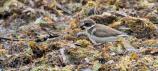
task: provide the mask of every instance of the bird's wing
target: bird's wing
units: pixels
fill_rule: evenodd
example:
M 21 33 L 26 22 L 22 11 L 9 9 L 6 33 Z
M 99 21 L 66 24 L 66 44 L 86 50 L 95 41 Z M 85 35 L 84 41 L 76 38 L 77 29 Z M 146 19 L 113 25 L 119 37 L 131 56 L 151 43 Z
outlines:
M 106 37 L 113 36 L 117 36 L 122 34 L 122 35 L 126 33 L 124 33 L 119 31 L 107 26 L 101 25 L 96 25 L 96 27 L 93 31 L 92 34 L 98 37 Z

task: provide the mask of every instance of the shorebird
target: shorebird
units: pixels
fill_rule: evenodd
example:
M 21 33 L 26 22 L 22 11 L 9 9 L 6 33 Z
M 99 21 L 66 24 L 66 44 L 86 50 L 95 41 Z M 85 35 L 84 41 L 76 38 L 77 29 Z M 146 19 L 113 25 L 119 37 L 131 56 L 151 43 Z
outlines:
M 111 27 L 100 24 L 94 23 L 96 22 L 91 19 L 85 19 L 81 21 L 80 24 L 80 28 L 85 31 L 77 33 L 77 37 L 78 36 L 84 35 L 88 37 L 91 42 L 95 45 L 97 45 L 103 43 L 110 42 L 114 42 L 118 40 L 118 37 L 122 37 L 126 38 L 130 35 L 128 35 L 125 33 L 112 28 Z M 124 41 L 123 43 L 125 47 L 127 47 L 128 50 L 134 49 L 135 48 L 131 46 L 129 42 L 130 41 L 125 40 Z

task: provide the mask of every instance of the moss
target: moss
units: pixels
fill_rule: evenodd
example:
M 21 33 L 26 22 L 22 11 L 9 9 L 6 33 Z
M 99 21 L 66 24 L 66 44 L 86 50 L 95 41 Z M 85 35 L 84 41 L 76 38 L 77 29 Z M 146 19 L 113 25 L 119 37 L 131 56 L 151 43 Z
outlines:
M 132 17 L 126 17 L 128 18 L 124 18 L 122 23 L 126 25 L 128 25 L 128 26 L 132 32 L 132 35 L 136 36 L 138 38 L 152 38 L 157 37 L 157 33 L 156 29 L 157 29 L 156 25 L 155 25 L 149 21 L 145 19 L 138 18 Z
M 91 44 L 88 40 L 84 40 L 83 38 L 83 40 L 81 39 L 79 40 L 77 40 L 76 43 L 80 45 L 80 46 L 85 48 L 89 45 Z
M 72 61 L 77 62 L 75 61 L 79 62 L 83 60 L 85 58 L 87 58 L 91 60 L 89 61 L 94 60 L 101 55 L 101 52 L 98 51 L 92 48 L 72 48 L 68 50 L 68 53 L 70 57 L 70 61 Z

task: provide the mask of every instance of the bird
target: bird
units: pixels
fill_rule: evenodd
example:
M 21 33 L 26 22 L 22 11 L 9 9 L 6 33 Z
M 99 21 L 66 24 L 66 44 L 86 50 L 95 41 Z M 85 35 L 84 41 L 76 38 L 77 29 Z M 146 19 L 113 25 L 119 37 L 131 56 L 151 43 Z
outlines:
M 95 45 L 96 45 L 108 42 L 114 42 L 118 40 L 118 37 L 122 37 L 126 38 L 130 35 L 128 35 L 125 33 L 117 30 L 105 25 L 101 24 L 95 23 L 95 21 L 91 19 L 84 19 L 80 21 L 79 26 L 81 29 L 82 30 L 83 30 L 82 32 L 78 32 L 77 34 L 77 38 L 78 37 L 82 35 L 87 36 L 91 42 Z M 129 50 L 133 50 L 135 48 L 129 44 L 129 41 L 125 40 L 125 42 L 124 42 L 126 46 L 127 46 Z

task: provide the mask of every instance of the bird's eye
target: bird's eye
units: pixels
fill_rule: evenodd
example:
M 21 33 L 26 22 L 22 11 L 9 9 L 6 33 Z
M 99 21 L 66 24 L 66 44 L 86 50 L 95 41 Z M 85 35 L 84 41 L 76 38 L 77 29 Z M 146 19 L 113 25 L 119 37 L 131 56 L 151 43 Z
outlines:
M 89 27 L 93 24 L 89 23 L 85 23 L 84 25 L 88 27 Z

